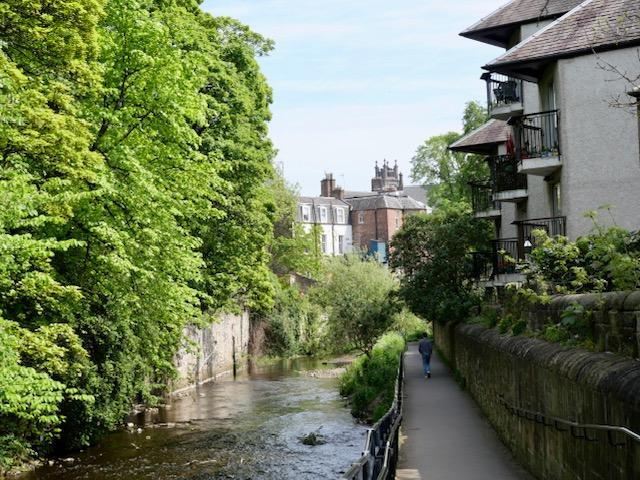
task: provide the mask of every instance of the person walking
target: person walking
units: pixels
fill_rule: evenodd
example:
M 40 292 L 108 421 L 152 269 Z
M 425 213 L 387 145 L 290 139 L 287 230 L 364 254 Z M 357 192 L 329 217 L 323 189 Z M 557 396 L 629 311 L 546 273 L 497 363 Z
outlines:
M 430 365 L 430 360 L 432 353 L 433 349 L 433 345 L 432 341 L 428 339 L 427 334 L 425 333 L 419 343 L 419 353 L 421 354 L 423 363 L 423 370 L 425 378 L 431 378 Z

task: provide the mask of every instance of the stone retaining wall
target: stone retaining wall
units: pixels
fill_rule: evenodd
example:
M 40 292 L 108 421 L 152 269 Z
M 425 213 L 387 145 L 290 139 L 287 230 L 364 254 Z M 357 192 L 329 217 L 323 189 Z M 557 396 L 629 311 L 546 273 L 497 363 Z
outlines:
M 188 326 L 184 331 L 185 344 L 175 357 L 175 363 L 179 376 L 171 387 L 172 392 L 193 386 L 200 383 L 215 379 L 219 375 L 231 372 L 233 368 L 234 356 L 238 362 L 248 354 L 248 350 L 250 321 L 248 311 L 241 314 L 223 314 L 213 319 L 209 325 L 205 327 Z
M 435 327 L 436 345 L 459 376 L 503 441 L 526 468 L 540 480 L 623 480 L 640 479 L 640 444 L 616 433 L 610 440 L 605 432 L 588 431 L 589 440 L 577 438 L 569 431 L 560 431 L 552 425 L 546 426 L 533 417 L 519 416 L 506 409 L 503 402 L 519 408 L 581 423 L 621 425 L 640 433 L 640 362 L 609 353 L 593 353 L 578 349 L 564 347 L 536 339 L 503 335 L 478 325 L 449 325 Z M 624 443 L 619 447 L 612 446 L 609 441 Z M 574 431 L 579 437 L 584 432 Z
M 597 349 L 603 352 L 608 351 L 635 358 L 639 358 L 640 342 L 640 291 L 633 292 L 618 292 L 598 294 L 555 296 L 548 305 L 538 305 L 523 314 L 530 330 L 540 330 L 547 324 L 560 322 L 562 313 L 572 305 L 580 305 L 585 308 L 584 318 L 588 324 Z

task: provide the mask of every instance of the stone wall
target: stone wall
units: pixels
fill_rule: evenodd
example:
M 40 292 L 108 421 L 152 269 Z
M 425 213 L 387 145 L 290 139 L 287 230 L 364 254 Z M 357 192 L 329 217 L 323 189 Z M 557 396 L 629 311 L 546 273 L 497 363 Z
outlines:
M 577 304 L 585 308 L 582 316 L 587 324 L 598 351 L 605 352 L 610 352 L 638 359 L 640 346 L 640 291 L 633 292 L 618 292 L 598 294 L 555 296 L 548 305 L 538 305 L 523 314 L 531 331 L 541 330 L 547 324 L 561 322 L 562 314 L 567 308 Z
M 478 325 L 450 325 L 435 327 L 436 345 L 479 405 L 504 442 L 524 466 L 540 480 L 627 480 L 640 478 L 640 444 L 617 432 L 610 439 L 605 431 L 587 430 L 588 439 L 580 438 L 586 432 L 553 425 L 548 418 L 553 417 L 589 424 L 620 425 L 640 433 L 640 361 L 607 353 L 594 353 L 558 345 L 531 338 L 503 335 Z M 525 414 L 524 410 L 541 414 L 546 417 Z M 516 413 L 505 405 L 519 409 Z
M 171 386 L 172 393 L 206 381 L 213 380 L 219 375 L 232 372 L 233 368 L 234 358 L 239 362 L 248 354 L 249 333 L 250 323 L 248 311 L 241 314 L 222 314 L 212 319 L 211 323 L 205 327 L 188 326 L 184 331 L 185 344 L 175 357 L 175 365 L 178 371 L 178 377 Z

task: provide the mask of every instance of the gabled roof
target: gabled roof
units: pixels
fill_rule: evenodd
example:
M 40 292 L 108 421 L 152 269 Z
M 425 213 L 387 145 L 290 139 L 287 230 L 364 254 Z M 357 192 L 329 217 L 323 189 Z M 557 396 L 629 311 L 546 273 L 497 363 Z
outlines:
M 551 60 L 590 54 L 594 52 L 622 48 L 640 44 L 640 2 L 636 0 L 587 0 L 568 13 L 519 44 L 482 68 L 534 81 L 539 78 L 545 65 Z
M 297 221 L 304 223 L 322 223 L 319 217 L 317 210 L 319 206 L 327 207 L 327 218 L 325 223 L 330 224 L 348 224 L 348 213 L 350 208 L 349 204 L 341 200 L 331 197 L 308 197 L 302 196 L 298 198 L 298 204 Z M 346 210 L 343 222 L 339 223 L 333 207 L 342 207 Z M 311 205 L 310 212 L 311 218 L 306 222 L 302 216 L 302 210 L 301 205 Z
M 463 31 L 460 35 L 469 38 L 505 48 L 512 34 L 521 24 L 559 17 L 580 4 L 584 0 L 513 0 Z
M 471 132 L 449 146 L 449 150 L 470 153 L 476 153 L 489 155 L 494 153 L 493 151 L 497 145 L 506 142 L 510 133 L 510 128 L 504 120 L 492 119 L 477 129 Z

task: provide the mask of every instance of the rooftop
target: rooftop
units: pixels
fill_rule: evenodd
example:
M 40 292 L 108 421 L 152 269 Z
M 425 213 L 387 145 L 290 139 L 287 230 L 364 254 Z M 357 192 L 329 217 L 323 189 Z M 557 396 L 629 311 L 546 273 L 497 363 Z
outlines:
M 513 0 L 482 19 L 462 32 L 462 36 L 505 48 L 510 38 L 518 26 L 525 23 L 555 18 L 564 14 L 579 4 L 584 0 Z
M 590 54 L 594 52 L 622 48 L 640 44 L 640 2 L 636 0 L 586 0 L 568 13 L 522 42 L 488 64 L 483 68 L 535 82 L 540 76 L 545 65 L 553 59 L 570 57 Z
M 491 155 L 496 145 L 506 142 L 510 133 L 510 129 L 505 121 L 496 119 L 492 119 L 477 129 L 471 132 L 457 141 L 450 145 L 449 150 L 470 153 L 474 153 Z
M 348 198 L 347 202 L 351 205 L 353 210 L 359 211 L 366 210 L 384 209 L 407 210 L 427 210 L 427 206 L 423 203 L 405 195 L 382 194 L 372 195 L 367 194 L 366 196 Z

